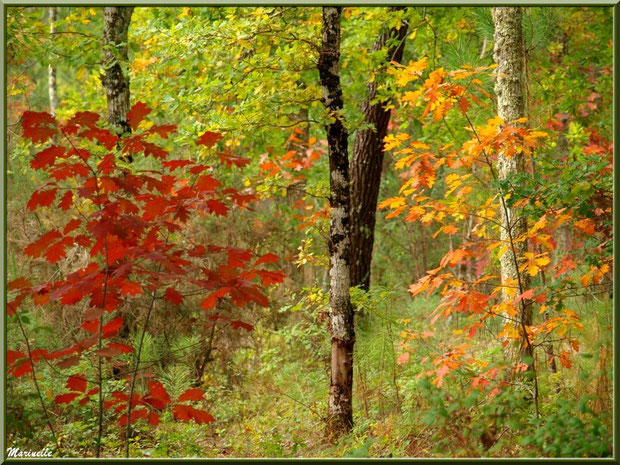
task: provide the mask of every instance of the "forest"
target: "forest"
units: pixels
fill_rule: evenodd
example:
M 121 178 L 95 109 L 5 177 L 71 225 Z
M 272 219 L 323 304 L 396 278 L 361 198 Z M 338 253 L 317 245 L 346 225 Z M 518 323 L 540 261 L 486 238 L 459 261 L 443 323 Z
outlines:
M 60 458 L 381 458 L 554 458 L 613 457 L 613 400 L 613 7 L 588 6 L 384 6 L 11 6 L 6 6 L 5 209 L 5 458 L 42 456 Z

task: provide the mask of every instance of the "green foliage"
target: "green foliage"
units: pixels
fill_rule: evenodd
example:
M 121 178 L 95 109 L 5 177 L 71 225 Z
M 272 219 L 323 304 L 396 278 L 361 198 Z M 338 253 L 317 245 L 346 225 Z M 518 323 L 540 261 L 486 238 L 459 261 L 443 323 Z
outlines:
M 525 446 L 534 446 L 543 456 L 550 457 L 608 457 L 612 455 L 612 445 L 609 439 L 609 429 L 611 422 L 611 411 L 596 413 L 589 406 L 592 400 L 589 396 L 583 396 L 578 400 L 555 402 L 549 406 L 550 413 L 541 419 L 532 422 L 535 429 L 530 435 L 522 437 L 521 444 Z

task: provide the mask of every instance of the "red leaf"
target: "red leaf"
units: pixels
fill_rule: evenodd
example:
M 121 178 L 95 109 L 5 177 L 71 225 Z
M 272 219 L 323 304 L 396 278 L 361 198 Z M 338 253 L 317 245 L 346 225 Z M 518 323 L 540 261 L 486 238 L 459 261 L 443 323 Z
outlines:
M 32 286 L 31 282 L 27 279 L 23 277 L 20 277 L 8 283 L 8 286 L 9 290 L 28 288 Z
M 227 214 L 228 210 L 227 206 L 222 202 L 217 200 L 208 200 L 207 202 L 207 206 L 209 210 L 210 213 L 214 213 L 219 216 L 224 216 Z
M 162 197 L 155 197 L 146 201 L 144 205 L 144 212 L 142 216 L 143 219 L 149 221 L 158 217 L 162 215 L 162 214 L 169 204 L 166 198 Z
M 175 131 L 176 131 L 177 127 L 176 125 L 160 125 L 158 126 L 154 126 L 150 128 L 149 133 L 156 134 L 163 138 L 168 138 L 170 134 L 171 133 Z
M 36 154 L 33 159 L 30 164 L 33 169 L 42 169 L 46 166 L 53 165 L 56 159 L 62 157 L 65 153 L 65 148 L 58 146 L 52 146 Z
M 199 245 L 191 249 L 187 252 L 189 256 L 194 257 L 198 257 L 202 256 L 206 253 L 206 249 L 203 245 Z
M 221 186 L 220 182 L 211 176 L 209 175 L 203 175 L 198 178 L 194 186 L 199 191 L 213 191 L 217 187 Z
M 158 414 L 155 412 L 151 411 L 149 414 L 148 419 L 148 423 L 153 426 L 156 427 L 160 424 L 161 420 L 159 418 Z
M 51 115 L 45 112 L 37 112 L 25 111 L 22 117 L 22 128 L 24 137 L 31 139 L 34 142 L 44 142 L 55 135 L 58 130 L 57 122 Z
M 202 390 L 194 388 L 195 389 L 189 389 L 184 392 L 184 393 L 180 395 L 178 401 L 199 401 L 204 399 L 204 394 Z
M 65 211 L 67 211 L 73 204 L 73 192 L 69 190 L 63 195 L 59 204 L 59 208 L 60 208 Z
M 100 172 L 104 174 L 108 174 L 112 172 L 116 166 L 115 162 L 115 158 L 113 154 L 109 153 L 103 157 L 102 161 L 98 164 L 98 168 Z
M 108 342 L 108 347 L 112 349 L 118 350 L 123 353 L 130 353 L 134 351 L 134 348 L 130 346 L 125 344 L 117 343 L 110 342 L 109 344 Z
M 129 281 L 125 280 L 127 281 L 124 281 L 120 288 L 120 291 L 121 295 L 126 296 L 134 296 L 142 294 L 142 288 L 139 284 Z
M 264 286 L 269 286 L 273 284 L 277 284 L 283 282 L 285 275 L 283 271 L 275 271 L 261 270 L 257 270 L 257 272 L 261 278 L 261 284 Z
M 189 169 L 189 171 L 193 174 L 199 174 L 209 168 L 209 166 L 205 165 L 196 165 Z
M 42 306 L 47 304 L 49 302 L 50 298 L 49 288 L 45 287 L 37 286 L 32 289 L 32 299 L 34 304 Z M 34 290 L 38 288 L 41 289 Z
M 7 350 L 6 355 L 7 366 L 9 367 L 13 365 L 15 362 L 21 358 L 25 358 L 26 356 L 27 355 L 22 352 L 10 350 Z
M 203 145 L 207 147 L 208 148 L 212 146 L 223 137 L 221 134 L 214 132 L 208 131 L 203 134 L 200 137 L 196 143 L 196 145 Z
M 70 119 L 64 127 L 65 132 L 71 134 L 77 132 L 79 126 L 80 127 L 95 128 L 95 126 L 100 117 L 97 113 L 85 111 L 86 112 L 76 112 L 74 116 Z
M 28 203 L 27 204 L 27 208 L 33 212 L 37 207 L 37 206 L 48 207 L 52 204 L 56 197 L 57 192 L 57 188 L 53 188 L 48 190 L 43 190 L 39 187 L 32 195 Z
M 66 246 L 73 244 L 73 238 L 67 237 L 57 242 L 52 246 L 50 247 L 45 254 L 45 258 L 50 264 L 54 264 L 66 257 Z
M 87 385 L 87 381 L 84 375 L 78 374 L 80 375 L 71 375 L 68 379 L 65 387 L 73 391 L 85 392 Z
M 165 294 L 165 298 L 171 303 L 178 305 L 182 304 L 183 300 L 183 296 L 177 291 L 174 288 L 170 287 L 166 289 Z
M 94 351 L 97 355 L 106 358 L 116 357 L 123 353 L 131 353 L 134 349 L 130 346 L 124 344 L 116 343 L 108 343 L 106 348 L 99 349 Z
M 131 423 L 133 424 L 138 419 L 142 419 L 147 418 L 148 414 L 148 412 L 145 408 L 141 408 L 139 409 L 133 410 L 131 413 Z M 121 425 L 126 426 L 127 424 L 127 416 L 128 415 L 124 414 L 119 419 Z
M 36 258 L 40 256 L 43 252 L 50 244 L 53 241 L 62 237 L 62 234 L 58 230 L 54 229 L 46 233 L 37 240 L 29 245 L 24 249 L 24 253 L 32 258 Z
M 99 327 L 99 323 L 97 319 L 90 321 L 84 321 L 81 326 L 81 327 L 87 331 L 92 333 L 96 333 Z M 103 314 L 103 309 L 101 309 L 101 314 Z
M 68 404 L 74 400 L 75 398 L 79 396 L 79 393 L 67 393 L 60 395 L 56 396 L 55 401 L 56 404 Z
M 102 331 L 103 337 L 110 337 L 114 335 L 119 331 L 123 324 L 124 319 L 121 317 L 112 320 L 102 327 Z
M 251 325 L 244 322 L 237 320 L 235 320 L 230 322 L 230 326 L 235 330 L 242 328 L 248 331 L 253 331 L 254 327 Z
M 86 396 L 91 396 L 98 393 L 99 392 L 99 388 L 96 387 L 88 391 L 85 395 Z
M 255 262 L 253 266 L 256 267 L 261 264 L 276 263 L 279 259 L 280 258 L 276 255 L 271 253 L 269 253 L 262 256 Z
M 201 424 L 202 423 L 207 424 L 215 420 L 215 418 L 211 415 L 205 411 L 196 409 L 195 408 L 191 408 L 190 413 L 194 420 L 197 424 Z
M 167 168 L 171 171 L 173 171 L 178 168 L 182 168 L 189 165 L 193 165 L 194 163 L 193 161 L 189 160 L 169 160 L 171 161 L 166 161 L 162 162 L 162 165 Z
M 81 220 L 74 218 L 69 221 L 65 226 L 63 230 L 63 234 L 66 235 L 78 228 L 81 224 Z
M 153 110 L 145 106 L 147 105 L 142 102 L 135 103 L 127 114 L 128 122 L 133 130 L 135 131 L 145 116 L 149 114 Z
M 108 150 L 110 150 L 116 146 L 120 139 L 115 135 L 114 135 L 107 130 L 98 128 L 94 128 L 83 131 L 80 135 L 90 140 L 96 139 Z
M 168 155 L 168 152 L 159 146 L 148 142 L 143 142 L 143 148 L 145 156 L 151 156 L 157 159 L 166 159 Z
M 218 296 L 215 292 L 213 293 L 212 293 L 201 302 L 201 306 L 204 310 L 208 310 L 214 307 L 217 302 L 218 298 Z
M 172 411 L 175 418 L 181 421 L 190 421 L 191 417 L 190 416 L 190 411 L 191 407 L 186 405 L 176 404 L 178 405 L 173 406 Z
M 80 290 L 76 288 L 69 288 L 61 295 L 60 302 L 66 305 L 73 305 L 80 301 L 85 297 L 85 293 Z
M 151 405 L 155 408 L 160 410 L 164 408 L 166 405 L 170 404 L 171 400 L 168 393 L 161 382 L 157 381 L 149 381 L 148 387 L 149 391 L 149 395 L 145 397 L 145 401 Z
M 9 371 L 14 375 L 12 376 L 18 377 L 22 376 L 33 371 L 33 369 L 31 361 L 29 359 L 16 366 L 12 367 Z

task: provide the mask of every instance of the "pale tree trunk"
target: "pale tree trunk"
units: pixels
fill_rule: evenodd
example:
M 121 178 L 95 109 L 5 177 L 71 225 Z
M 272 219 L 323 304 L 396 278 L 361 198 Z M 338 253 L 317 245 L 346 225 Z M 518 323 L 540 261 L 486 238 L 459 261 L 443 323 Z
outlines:
M 384 108 L 384 102 L 370 103 L 377 98 L 378 81 L 367 82 L 368 96 L 362 107 L 364 118 L 364 124 L 371 126 L 356 133 L 351 169 L 351 286 L 359 286 L 365 290 L 369 290 L 377 204 L 381 179 L 384 151 L 383 140 L 387 134 L 387 129 L 390 118 L 390 110 Z M 374 44 L 373 51 L 382 50 L 391 37 L 396 41 L 387 51 L 387 61 L 401 62 L 408 28 L 405 23 L 398 29 L 392 28 L 380 35 Z M 394 11 L 405 7 L 393 7 Z
M 51 116 L 55 116 L 58 105 L 57 88 L 57 83 L 56 70 L 54 66 L 50 63 L 48 67 L 48 88 L 50 111 Z M 55 25 L 57 14 L 57 7 L 48 7 L 48 16 L 50 27 L 50 34 L 53 40 L 55 32 Z
M 495 28 L 495 40 L 494 57 L 497 64 L 495 87 L 497 98 L 499 116 L 507 123 L 526 116 L 525 65 L 525 55 L 522 28 L 522 9 L 518 7 L 494 7 L 492 11 Z M 518 273 L 518 267 L 521 262 L 520 258 L 527 252 L 528 242 L 515 240 L 527 232 L 527 220 L 517 208 L 509 207 L 506 201 L 501 198 L 501 239 L 507 246 L 507 250 L 500 259 L 502 285 L 507 286 L 518 287 L 518 293 L 523 293 L 531 287 L 528 273 Z M 533 351 L 524 329 L 532 324 L 532 302 L 528 299 L 522 299 L 515 323 L 521 333 L 522 341 L 519 352 L 510 355 L 511 361 L 518 361 L 526 356 L 533 357 Z M 511 180 L 515 175 L 525 172 L 525 160 L 522 153 L 509 157 L 500 152 L 497 162 L 497 175 L 500 180 Z M 513 300 L 506 286 L 503 292 L 503 300 Z M 534 369 L 533 362 L 528 363 L 530 371 Z
M 108 110 L 108 122 L 116 131 L 119 135 L 132 132 L 127 120 L 127 114 L 130 108 L 130 92 L 129 77 L 126 69 L 128 60 L 128 31 L 134 7 L 120 6 L 118 7 L 104 7 L 104 39 L 103 43 L 104 63 L 105 70 L 102 76 L 102 83 L 106 94 Z
M 328 436 L 335 438 L 351 431 L 353 425 L 352 404 L 354 329 L 354 316 L 349 294 L 350 282 L 350 224 L 348 141 L 348 134 L 342 120 L 343 100 L 339 72 L 341 7 L 323 7 L 322 44 L 318 65 L 324 104 L 332 120 L 326 127 L 330 165 L 330 203 L 331 207 L 329 245 L 330 262 L 329 281 L 330 324 L 332 340 L 331 365 L 331 378 L 328 410 L 327 431 Z

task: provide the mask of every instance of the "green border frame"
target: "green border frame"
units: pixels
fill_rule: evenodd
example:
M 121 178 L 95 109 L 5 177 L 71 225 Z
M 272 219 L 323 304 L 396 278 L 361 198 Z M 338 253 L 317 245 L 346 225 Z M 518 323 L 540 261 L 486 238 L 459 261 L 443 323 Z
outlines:
M 1 228 L 2 236 L 0 243 L 2 259 L 0 264 L 2 301 L 5 309 L 7 304 L 7 255 L 6 246 L 7 224 L 7 179 L 7 123 L 6 119 L 7 97 L 6 93 L 7 75 L 6 67 L 7 19 L 8 8 L 14 6 L 81 6 L 86 7 L 132 5 L 142 7 L 215 6 L 304 6 L 308 7 L 330 5 L 355 6 L 377 6 L 386 7 L 391 5 L 422 6 L 488 7 L 493 6 L 604 6 L 613 7 L 614 72 L 613 125 L 614 145 L 620 139 L 617 121 L 617 110 L 620 103 L 619 84 L 617 77 L 618 52 L 620 48 L 618 44 L 618 16 L 620 5 L 619 1 L 593 0 L 572 0 L 535 2 L 530 0 L 497 2 L 490 0 L 479 0 L 470 2 L 443 0 L 419 1 L 389 0 L 385 3 L 375 0 L 324 0 L 320 2 L 313 0 L 274 1 L 266 0 L 233 0 L 229 3 L 216 0 L 184 0 L 179 1 L 161 0 L 143 0 L 107 2 L 103 0 L 94 0 L 90 2 L 55 2 L 31 0 L 0 0 L 2 46 L 3 84 L 0 94 L 3 104 L 1 117 L 4 133 L 1 155 L 3 160 L 0 181 Z M 489 463 L 519 462 L 570 463 L 620 463 L 618 456 L 618 406 L 616 402 L 618 391 L 616 374 L 620 368 L 620 354 L 615 354 L 619 339 L 615 321 L 618 314 L 617 302 L 615 298 L 613 304 L 614 315 L 613 335 L 614 353 L 613 370 L 614 396 L 613 419 L 614 426 L 613 439 L 614 457 L 597 459 L 591 458 L 397 458 L 369 458 L 365 459 L 349 458 L 160 458 L 124 459 L 68 458 L 38 459 L 32 458 L 6 459 L 6 355 L 1 358 L 2 382 L 0 388 L 0 396 L 3 400 L 0 442 L 2 463 L 78 463 L 82 461 L 114 463 L 142 463 L 147 460 L 171 463 L 178 461 L 186 463 L 216 462 L 235 463 L 239 462 L 262 463 L 276 462 L 287 463 L 330 463 L 404 462 L 419 463 L 432 462 L 475 463 L 480 460 Z M 616 253 L 618 225 L 616 221 L 616 215 L 620 206 L 620 200 L 614 195 L 613 204 L 614 236 L 613 240 L 614 270 L 617 270 L 619 261 Z M 2 353 L 6 354 L 7 342 L 7 316 L 4 310 L 0 328 L 2 335 Z M 614 280 L 614 296 L 620 295 L 620 285 Z M 616 172 L 614 168 L 613 193 L 617 190 Z M 614 151 L 614 165 L 618 162 L 617 152 Z

